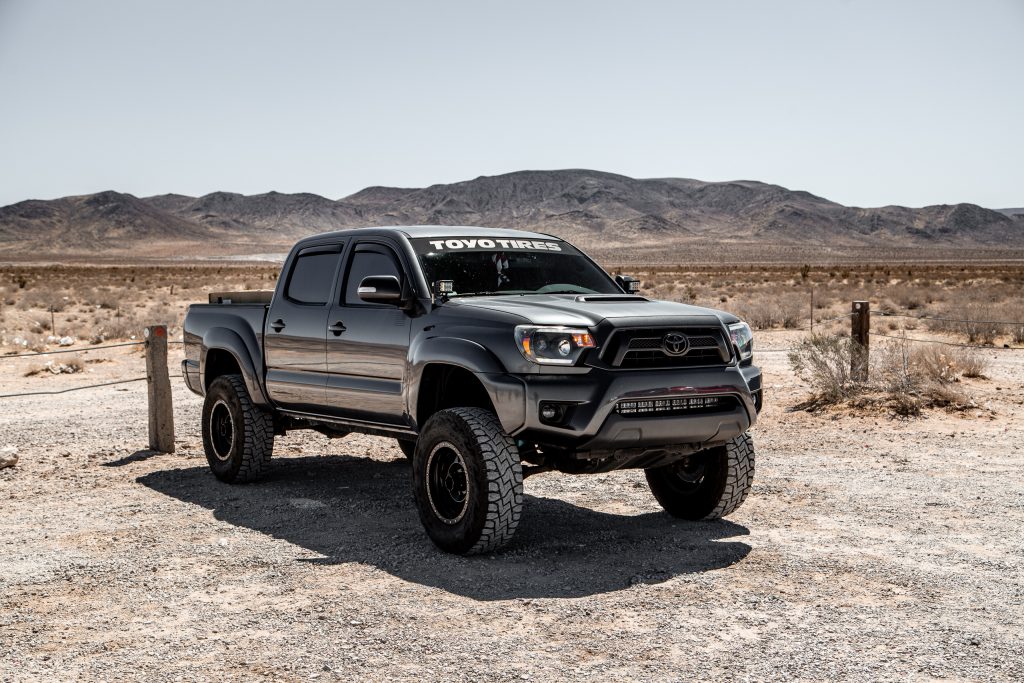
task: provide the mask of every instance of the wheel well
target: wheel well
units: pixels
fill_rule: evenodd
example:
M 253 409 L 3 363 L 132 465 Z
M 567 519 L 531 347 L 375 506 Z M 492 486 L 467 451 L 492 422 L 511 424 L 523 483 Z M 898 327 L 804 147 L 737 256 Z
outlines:
M 242 374 L 241 369 L 237 361 L 231 353 L 222 349 L 213 349 L 207 352 L 205 367 L 205 373 L 204 378 L 205 386 L 206 390 L 217 377 L 228 374 Z
M 472 372 L 461 367 L 439 363 L 426 366 L 420 378 L 416 415 L 417 423 L 421 428 L 434 413 L 448 408 L 459 407 L 476 407 L 494 411 L 494 407 L 489 395 L 481 382 Z

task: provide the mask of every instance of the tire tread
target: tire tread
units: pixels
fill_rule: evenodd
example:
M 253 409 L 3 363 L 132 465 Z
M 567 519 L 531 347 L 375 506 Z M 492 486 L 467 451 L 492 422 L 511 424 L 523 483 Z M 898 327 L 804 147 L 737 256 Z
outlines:
M 755 455 L 752 437 L 747 432 L 729 441 L 725 446 L 726 454 L 726 482 L 722 493 L 714 509 L 704 519 L 715 519 L 724 517 L 730 514 L 740 507 L 748 495 L 753 483 L 755 467 Z
M 232 483 L 249 483 L 257 481 L 271 460 L 274 442 L 274 429 L 271 415 L 253 404 L 243 379 L 240 375 L 230 374 L 219 377 L 230 384 L 241 406 L 243 417 L 243 438 L 240 467 Z

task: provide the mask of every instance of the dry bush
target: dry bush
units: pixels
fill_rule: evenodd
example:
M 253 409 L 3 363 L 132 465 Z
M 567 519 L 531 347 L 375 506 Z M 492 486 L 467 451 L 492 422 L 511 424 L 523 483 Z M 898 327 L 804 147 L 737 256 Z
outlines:
M 1008 327 L 1007 331 L 1013 343 L 1018 344 L 1024 344 L 1024 305 L 1010 305 L 1004 309 L 1007 320 L 1012 322 Z
M 945 348 L 938 345 L 929 345 L 915 349 L 914 362 L 919 372 L 925 377 L 932 381 L 946 383 L 955 381 L 960 373 L 957 362 L 952 353 L 948 352 Z
M 969 378 L 987 378 L 985 373 L 988 369 L 990 363 L 989 359 L 970 349 L 962 349 L 956 355 L 956 363 L 960 370 L 961 376 Z
M 816 401 L 822 404 L 832 404 L 844 401 L 862 392 L 865 388 L 863 384 L 853 379 L 850 373 L 854 341 L 848 337 L 833 335 L 814 335 L 798 343 L 788 355 L 791 366 L 795 373 L 812 387 Z
M 796 295 L 788 294 L 768 296 L 758 301 L 752 301 L 748 300 L 731 303 L 729 307 L 731 311 L 750 325 L 754 329 L 770 329 L 774 328 L 795 329 L 808 325 L 809 303 L 809 297 L 803 294 Z
M 101 340 L 112 340 L 128 339 L 141 336 L 143 328 L 146 326 L 138 320 L 134 315 L 126 315 L 122 315 L 104 319 L 97 327 L 95 334 Z
M 957 308 L 946 308 L 936 316 L 941 319 L 926 321 L 929 330 L 963 336 L 970 343 L 989 345 L 995 344 L 997 338 L 1005 333 L 1004 325 L 999 322 L 1006 314 L 1005 310 L 999 307 L 978 305 L 965 301 L 958 304 Z
M 986 359 L 969 349 L 944 350 L 935 345 L 913 346 L 908 339 L 900 339 L 875 345 L 872 350 L 868 381 L 855 380 L 849 375 L 855 343 L 848 337 L 837 335 L 816 335 L 799 343 L 788 356 L 795 374 L 812 386 L 813 394 L 811 399 L 797 407 L 812 409 L 845 403 L 857 406 L 884 405 L 894 413 L 904 416 L 918 415 L 925 407 L 945 407 L 959 409 L 973 407 L 974 403 L 959 384 L 960 377 L 982 377 L 987 364 Z

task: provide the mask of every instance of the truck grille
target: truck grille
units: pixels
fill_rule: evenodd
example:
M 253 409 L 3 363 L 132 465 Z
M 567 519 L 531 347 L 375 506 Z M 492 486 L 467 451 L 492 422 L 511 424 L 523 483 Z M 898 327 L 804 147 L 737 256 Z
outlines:
M 660 368 L 723 365 L 729 362 L 731 354 L 721 329 L 680 327 L 676 328 L 649 328 L 614 330 L 610 336 L 601 355 L 602 360 L 613 367 L 622 368 Z
M 634 400 L 621 401 L 615 405 L 615 411 L 618 415 L 631 418 L 680 416 L 721 412 L 732 410 L 737 405 L 736 398 L 732 396 L 695 396 L 688 397 Z

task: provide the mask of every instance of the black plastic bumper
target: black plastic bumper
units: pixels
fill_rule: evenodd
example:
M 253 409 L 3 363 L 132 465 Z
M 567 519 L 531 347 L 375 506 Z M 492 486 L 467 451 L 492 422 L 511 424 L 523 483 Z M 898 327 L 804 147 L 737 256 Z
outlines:
M 613 371 L 594 369 L 586 374 L 518 376 L 524 390 L 523 402 L 504 400 L 505 412 L 515 412 L 502 417 L 503 406 L 496 402 L 499 417 L 514 438 L 527 442 L 548 445 L 572 451 L 576 458 L 638 457 L 655 450 L 684 454 L 724 443 L 748 430 L 754 424 L 762 402 L 761 371 L 755 367 L 728 366 L 716 368 L 693 368 L 681 370 Z M 615 410 L 622 401 L 639 401 L 710 396 L 723 397 L 721 410 L 675 415 L 622 415 Z M 559 423 L 553 424 L 541 416 L 541 405 L 551 403 L 565 408 Z M 511 429 L 505 418 L 520 425 Z

